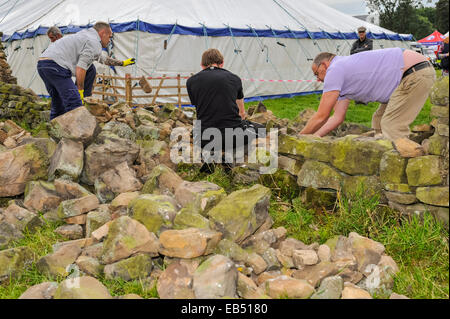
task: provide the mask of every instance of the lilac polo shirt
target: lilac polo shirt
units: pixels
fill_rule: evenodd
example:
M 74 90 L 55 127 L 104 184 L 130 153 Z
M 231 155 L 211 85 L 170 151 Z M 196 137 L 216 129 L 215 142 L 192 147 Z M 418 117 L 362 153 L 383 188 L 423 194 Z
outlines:
M 364 52 L 348 56 L 337 56 L 333 58 L 325 76 L 323 92 L 336 91 L 340 91 L 339 100 L 347 99 L 360 101 L 365 103 L 372 102 L 388 103 L 390 97 L 401 81 L 403 72 L 402 69 L 404 67 L 403 52 L 401 48 L 391 48 Z

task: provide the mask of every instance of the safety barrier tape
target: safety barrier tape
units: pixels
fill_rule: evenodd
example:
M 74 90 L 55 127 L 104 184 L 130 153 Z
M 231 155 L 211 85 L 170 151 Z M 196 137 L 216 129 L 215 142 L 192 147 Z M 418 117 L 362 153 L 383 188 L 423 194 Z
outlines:
M 283 80 L 263 79 L 250 79 L 242 78 L 241 80 L 245 81 L 258 82 L 310 82 L 308 83 L 317 82 L 321 82 L 317 80 Z M 147 79 L 178 79 L 178 77 L 147 77 Z M 179 78 L 183 79 L 187 79 L 191 77 L 189 76 L 182 76 Z

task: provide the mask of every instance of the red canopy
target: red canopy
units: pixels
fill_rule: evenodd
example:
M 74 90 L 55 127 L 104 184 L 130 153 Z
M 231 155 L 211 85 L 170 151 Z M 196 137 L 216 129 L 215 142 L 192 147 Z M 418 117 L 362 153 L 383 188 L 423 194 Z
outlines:
M 437 45 L 442 43 L 444 39 L 442 34 L 436 30 L 433 33 L 426 37 L 418 41 L 420 43 L 427 46 Z

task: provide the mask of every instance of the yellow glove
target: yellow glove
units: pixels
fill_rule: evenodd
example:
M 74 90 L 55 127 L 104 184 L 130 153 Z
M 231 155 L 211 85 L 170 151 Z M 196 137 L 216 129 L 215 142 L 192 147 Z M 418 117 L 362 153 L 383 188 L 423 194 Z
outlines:
M 80 95 L 80 98 L 83 105 L 84 103 L 84 90 L 78 90 L 78 91 Z
M 130 65 L 135 64 L 135 58 L 131 58 L 123 61 L 123 66 L 127 66 Z

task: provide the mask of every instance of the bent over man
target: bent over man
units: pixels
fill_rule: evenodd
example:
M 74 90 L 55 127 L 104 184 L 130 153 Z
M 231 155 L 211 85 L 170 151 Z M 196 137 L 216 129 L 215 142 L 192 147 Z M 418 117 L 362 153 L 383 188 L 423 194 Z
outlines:
M 436 77 L 435 70 L 423 55 L 410 50 L 404 50 L 399 47 L 379 50 L 363 52 L 349 56 L 337 56 L 331 53 L 320 53 L 313 62 L 312 70 L 318 80 L 324 82 L 323 93 L 318 110 L 308 122 L 300 134 L 313 134 L 321 137 L 338 127 L 344 120 L 350 100 L 359 100 L 365 103 L 372 102 L 381 102 L 380 106 L 372 116 L 372 127 L 379 134 L 392 141 L 402 138 L 408 138 L 410 133 L 409 126 L 418 115 L 427 99 Z M 334 108 L 334 115 L 330 118 L 330 113 Z
M 52 99 L 52 103 L 50 117 L 52 119 L 76 108 L 82 105 L 82 100 L 86 97 L 92 95 L 92 89 L 96 74 L 96 69 L 92 62 L 97 61 L 108 65 L 125 66 L 135 63 L 133 58 L 123 61 L 115 60 L 101 55 L 102 48 L 106 48 L 113 34 L 109 24 L 104 22 L 98 22 L 91 28 L 83 30 L 75 34 L 66 36 L 52 43 L 42 54 L 39 59 L 37 66 L 38 73 L 44 82 L 48 92 Z M 72 80 L 72 76 L 76 76 L 76 86 Z

